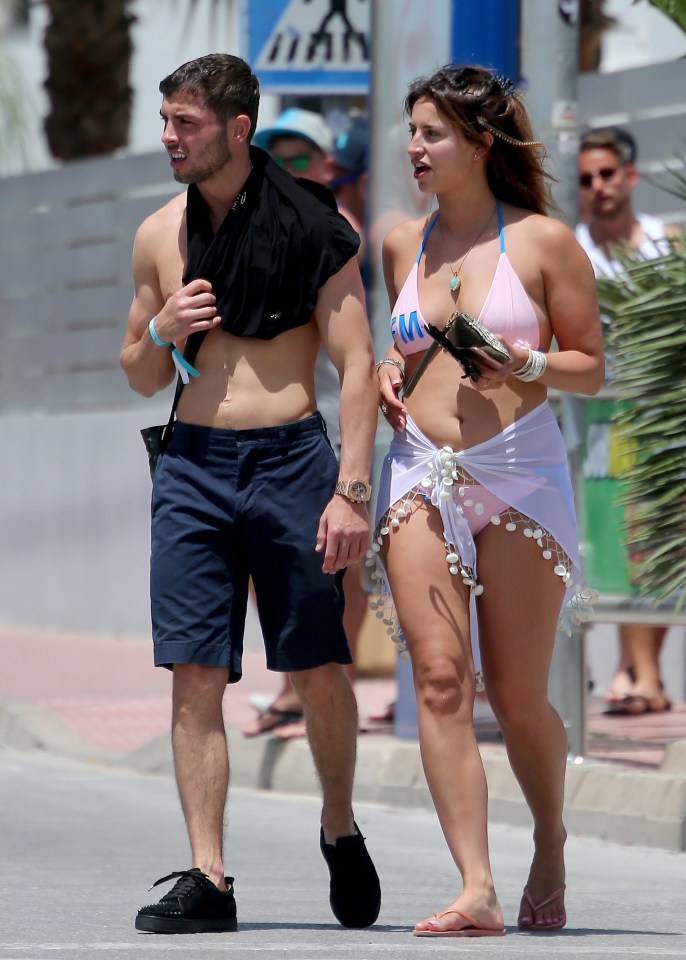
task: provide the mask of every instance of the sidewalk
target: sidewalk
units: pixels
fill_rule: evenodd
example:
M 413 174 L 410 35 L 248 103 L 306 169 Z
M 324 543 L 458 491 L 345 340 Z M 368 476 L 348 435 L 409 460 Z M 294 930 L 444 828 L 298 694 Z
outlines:
M 153 667 L 150 640 L 64 634 L 0 627 L 0 747 L 40 748 L 85 760 L 128 766 L 146 772 L 172 774 L 169 735 L 171 674 Z M 567 823 L 572 832 L 627 843 L 638 843 L 686 851 L 686 704 L 676 704 L 670 713 L 627 717 L 603 716 L 601 699 L 590 697 L 587 707 L 588 753 L 581 763 L 569 764 L 567 783 Z M 232 750 L 233 783 L 303 793 L 317 790 L 307 745 L 302 741 L 281 742 L 267 736 L 248 739 L 239 730 L 255 714 L 248 701 L 252 694 L 275 694 L 280 678 L 266 670 L 262 650 L 247 649 L 242 681 L 226 690 L 224 712 Z M 363 722 L 372 714 L 382 712 L 395 697 L 394 679 L 360 679 L 355 686 L 362 726 L 356 787 L 357 797 L 391 804 L 431 806 L 415 741 L 396 738 L 391 728 Z M 482 737 L 482 753 L 489 783 L 491 817 L 520 826 L 530 821 L 498 736 L 491 733 Z

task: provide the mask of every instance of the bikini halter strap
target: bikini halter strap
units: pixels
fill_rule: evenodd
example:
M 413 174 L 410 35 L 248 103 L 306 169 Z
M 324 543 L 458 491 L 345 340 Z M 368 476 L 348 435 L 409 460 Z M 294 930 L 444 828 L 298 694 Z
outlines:
M 500 254 L 505 253 L 504 228 L 504 223 L 501 205 L 500 201 L 496 199 L 499 231 Z M 437 212 L 430 223 L 424 235 L 420 249 L 415 262 L 418 264 L 424 251 L 429 235 L 438 220 L 439 213 Z
M 496 199 L 499 230 L 499 234 L 500 252 L 501 254 L 505 252 L 504 232 L 504 224 L 501 205 L 499 200 Z
M 416 259 L 416 264 L 418 264 L 424 251 L 429 235 L 431 231 L 435 225 L 438 219 L 439 213 L 437 212 L 429 225 L 423 238 L 421 246 L 418 255 Z

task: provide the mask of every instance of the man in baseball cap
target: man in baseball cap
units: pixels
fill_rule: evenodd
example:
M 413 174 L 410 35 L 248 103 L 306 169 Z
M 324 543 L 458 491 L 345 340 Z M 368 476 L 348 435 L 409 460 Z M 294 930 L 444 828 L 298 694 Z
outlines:
M 335 141 L 331 155 L 329 187 L 334 191 L 340 211 L 344 214 L 363 240 L 358 254 L 359 263 L 364 263 L 366 253 L 364 239 L 367 177 L 369 145 L 369 132 L 367 120 L 362 117 L 355 117 L 349 129 L 339 134 Z
M 329 167 L 330 155 L 334 145 L 333 133 L 321 114 L 300 108 L 289 108 L 282 113 L 271 127 L 257 131 L 253 139 L 254 145 L 269 152 L 273 160 L 293 175 L 325 183 L 330 179 Z

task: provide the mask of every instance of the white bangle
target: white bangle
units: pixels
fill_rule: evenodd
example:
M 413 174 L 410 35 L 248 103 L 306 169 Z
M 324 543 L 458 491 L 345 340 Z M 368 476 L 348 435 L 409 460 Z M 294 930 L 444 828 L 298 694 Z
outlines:
M 377 374 L 377 376 L 382 365 L 386 364 L 390 364 L 395 366 L 399 371 L 404 382 L 404 364 L 397 360 L 393 358 L 384 358 L 375 365 L 375 369 Z
M 524 382 L 532 382 L 538 380 L 545 374 L 547 367 L 547 357 L 543 352 L 529 348 L 528 358 L 522 367 L 513 372 L 513 376 Z

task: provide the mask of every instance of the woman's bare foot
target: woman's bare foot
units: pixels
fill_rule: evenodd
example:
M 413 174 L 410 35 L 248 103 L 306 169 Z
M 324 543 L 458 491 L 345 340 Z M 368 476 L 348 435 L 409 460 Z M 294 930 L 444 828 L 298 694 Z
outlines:
M 517 925 L 522 929 L 552 929 L 562 927 L 566 919 L 564 904 L 565 876 L 564 857 L 564 845 L 567 833 L 563 830 L 560 840 L 544 844 L 537 844 L 528 878 L 521 901 Z
M 283 725 L 274 731 L 274 735 L 277 739 L 285 741 L 295 739 L 301 739 L 307 736 L 307 731 L 304 718 L 302 716 L 294 721 Z
M 243 726 L 242 731 L 246 737 L 253 737 L 274 731 L 286 726 L 291 726 L 297 722 L 302 722 L 302 709 L 298 701 L 293 705 L 277 700 L 265 709 L 259 710 L 256 717 Z
M 479 902 L 475 899 L 470 901 L 463 892 L 449 907 L 438 913 L 415 924 L 414 931 L 415 935 L 441 936 L 456 935 L 462 932 L 466 936 L 492 935 L 504 932 L 502 913 L 494 893 L 486 900 Z
M 566 886 L 565 883 L 542 900 L 537 902 L 533 899 L 527 887 L 524 889 L 518 924 L 519 929 L 539 931 L 549 931 L 563 928 L 566 924 L 566 912 L 564 899 Z
M 608 690 L 605 695 L 606 702 L 611 703 L 622 700 L 632 694 L 634 690 L 635 677 L 631 668 L 625 669 L 620 668 L 616 672 Z

